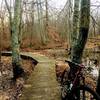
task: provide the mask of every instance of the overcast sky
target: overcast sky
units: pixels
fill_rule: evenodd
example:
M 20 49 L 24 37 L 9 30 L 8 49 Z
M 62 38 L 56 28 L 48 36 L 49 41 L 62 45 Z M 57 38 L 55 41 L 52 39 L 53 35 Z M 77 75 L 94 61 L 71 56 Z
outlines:
M 50 6 L 51 5 L 54 7 L 60 9 L 58 8 L 63 8 L 67 0 L 50 0 Z M 92 5 L 100 5 L 100 0 L 90 0 Z M 48 1 L 49 1 L 49 0 L 48 0 Z
M 58 9 L 62 9 L 64 6 L 67 0 L 48 0 L 50 6 L 51 6 Z M 100 5 L 100 0 L 90 0 L 93 6 L 94 5 Z M 3 0 L 0 0 L 0 4 L 1 2 Z M 11 0 L 6 0 L 9 2 Z M 43 1 L 44 1 L 45 0 L 43 0 Z M 74 0 L 72 0 L 72 1 L 73 1 Z
M 56 8 L 63 8 L 63 7 L 65 4 L 67 0 L 51 0 L 50 3 L 50 4 Z M 48 1 L 49 1 L 50 0 L 48 0 Z
M 51 5 L 55 7 L 56 8 L 63 8 L 63 7 L 65 4 L 67 0 L 48 0 L 50 4 Z M 100 0 L 90 0 L 92 4 L 94 3 L 95 4 L 100 3 Z M 3 0 L 0 0 L 0 4 L 1 2 Z M 6 0 L 9 1 L 11 0 Z

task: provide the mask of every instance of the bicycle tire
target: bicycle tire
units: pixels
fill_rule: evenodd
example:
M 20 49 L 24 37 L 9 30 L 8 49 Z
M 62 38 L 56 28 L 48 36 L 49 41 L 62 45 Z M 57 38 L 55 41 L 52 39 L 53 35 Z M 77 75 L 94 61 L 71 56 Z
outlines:
M 94 91 L 92 89 L 85 85 L 80 85 L 80 86 L 73 89 L 69 94 L 64 97 L 60 96 L 62 97 L 62 100 L 78 100 L 80 99 L 75 99 L 77 98 L 73 97 L 73 93 L 74 94 L 79 90 L 81 90 L 87 92 L 91 94 L 93 98 L 92 100 L 99 100 L 100 100 L 100 96 Z M 86 99 L 82 99 L 82 100 L 86 100 Z M 89 100 L 90 100 L 92 99 L 88 99 Z
M 69 81 L 69 76 L 70 72 L 69 72 L 65 69 L 62 74 L 60 84 L 61 82 L 61 86 L 62 85 L 66 84 L 67 81 Z
M 62 74 L 61 79 L 61 83 L 63 86 L 64 81 L 64 77 L 66 72 L 66 69 L 65 69 Z

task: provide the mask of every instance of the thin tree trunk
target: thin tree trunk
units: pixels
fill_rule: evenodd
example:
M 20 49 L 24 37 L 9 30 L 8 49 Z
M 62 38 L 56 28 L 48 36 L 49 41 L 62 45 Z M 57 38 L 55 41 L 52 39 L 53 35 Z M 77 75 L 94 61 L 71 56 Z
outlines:
M 1 59 L 1 55 L 2 45 L 1 47 L 2 41 L 1 43 L 2 37 L 2 33 L 0 30 L 0 89 L 2 89 L 2 66 Z M 1 26 L 0 29 L 1 30 Z
M 7 0 L 5 0 L 5 2 L 9 15 L 10 28 L 9 29 L 12 36 L 12 16 L 11 9 L 9 8 L 11 8 L 8 4 Z M 10 4 L 11 6 L 11 2 L 10 0 Z
M 34 35 L 34 0 L 32 2 L 31 8 L 32 8 L 31 20 L 32 20 L 31 25 L 31 29 L 30 42 L 30 46 L 32 46 L 32 42 Z
M 22 15 L 23 13 L 21 3 L 20 5 L 20 10 L 21 8 L 20 13 L 20 17 L 18 18 L 20 18 L 19 31 L 18 37 L 19 41 L 19 44 L 21 44 L 22 38 Z
M 100 67 L 99 68 L 99 76 L 97 81 L 97 85 L 96 90 L 99 95 L 100 95 Z M 100 66 L 100 61 L 99 63 L 98 61 L 98 66 Z M 100 53 L 99 55 L 99 60 L 100 58 Z M 100 50 L 100 49 L 99 48 L 99 50 Z
M 72 43 L 71 42 L 72 46 L 73 46 L 75 42 L 77 39 L 77 38 L 79 31 L 79 8 L 80 0 L 75 0 L 74 3 L 74 8 L 73 21 L 73 31 L 71 35 L 71 39 Z
M 72 27 L 71 19 L 72 11 L 72 7 L 73 5 L 71 0 L 68 0 L 68 4 L 69 8 L 68 13 L 68 20 L 67 25 L 68 23 L 68 30 L 67 28 L 68 32 L 67 38 L 68 36 L 67 41 L 68 39 L 68 49 L 72 47 L 71 46 L 70 47 L 72 38 L 71 34 L 72 35 L 71 33 L 74 33 L 72 31 L 74 30 L 70 27 Z M 79 14 L 79 13 L 80 12 L 76 13 Z M 74 20 L 74 15 L 73 18 Z M 77 16 L 79 16 L 78 14 Z M 79 4 L 79 3 L 78 2 L 78 4 Z
M 96 90 L 99 95 L 100 95 L 100 68 L 99 71 L 99 77 L 98 78 Z
M 46 44 L 46 35 L 44 31 L 44 25 L 42 17 L 43 17 L 43 10 L 41 2 L 41 0 L 39 0 L 40 4 L 40 14 L 41 18 L 40 23 L 40 27 L 42 39 L 43 46 L 44 45 Z
M 46 22 L 45 26 L 46 32 L 46 37 L 48 40 L 48 35 L 49 29 L 48 31 L 49 26 L 49 22 L 48 11 L 48 0 L 45 0 L 45 4 L 46 12 Z
M 42 32 L 42 28 L 41 25 L 42 27 L 41 21 L 40 17 L 41 19 L 41 13 L 42 15 L 41 10 L 41 0 L 37 0 L 37 4 L 38 16 L 38 21 L 39 33 L 39 37 L 42 44 L 45 44 L 44 37 Z
M 0 30 L 0 65 L 1 63 L 1 57 L 2 45 L 2 33 Z M 1 30 L 1 26 L 0 29 Z M 1 64 L 0 66 L 1 67 Z M 0 69 L 1 69 L 2 68 L 0 68 Z

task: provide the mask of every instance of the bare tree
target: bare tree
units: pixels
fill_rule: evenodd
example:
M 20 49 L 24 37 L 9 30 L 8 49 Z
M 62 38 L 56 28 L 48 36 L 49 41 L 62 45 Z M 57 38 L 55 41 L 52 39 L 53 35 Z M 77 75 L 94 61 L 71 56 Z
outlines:
M 13 20 L 12 15 L 11 8 L 8 3 L 7 0 L 5 0 L 5 2 L 9 15 L 10 28 L 10 32 L 12 35 L 12 28 L 11 30 L 12 24 L 12 18 Z M 11 0 L 10 1 L 10 6 L 11 4 Z
M 73 33 L 74 37 L 76 35 L 77 40 L 78 41 L 74 40 L 72 42 L 73 44 L 71 51 L 71 58 L 72 62 L 81 63 L 82 61 L 82 56 L 85 45 L 88 37 L 89 26 L 90 20 L 90 0 L 81 0 L 81 6 L 80 13 L 81 13 L 80 17 L 79 21 L 80 19 L 79 31 L 79 35 L 77 39 L 77 35 L 77 27 L 78 23 L 77 24 L 74 22 L 76 22 L 77 19 L 75 19 L 73 23 L 74 27 L 73 25 L 73 28 L 76 28 L 76 29 L 72 29 L 74 30 Z M 78 97 L 80 97 L 79 93 L 80 91 L 77 92 Z M 76 70 L 72 70 L 74 74 L 75 71 Z M 81 84 L 79 82 L 76 84 Z M 75 1 L 74 3 L 76 3 Z M 78 1 L 77 3 L 79 3 Z M 75 34 L 74 32 L 75 30 Z M 74 16 L 75 18 L 75 15 Z M 76 24 L 76 27 L 75 25 Z M 74 41 L 74 44 L 73 42 Z
M 0 24 L 1 22 L 0 31 L 0 61 L 1 63 L 1 58 L 2 52 L 1 54 L 2 48 L 3 44 L 2 46 L 3 41 L 2 41 L 5 37 L 6 39 L 5 28 L 5 22 L 4 24 L 5 18 L 5 9 L 3 7 L 3 0 L 1 1 L 0 10 Z M 3 39 L 3 37 L 4 37 L 4 38 Z
M 48 38 L 48 34 L 49 30 L 48 32 L 49 25 L 49 21 L 48 10 L 48 0 L 45 0 L 45 4 L 46 12 L 46 22 L 45 26 L 46 32 L 46 38 Z
M 78 33 L 79 27 L 79 10 L 80 0 L 75 0 L 74 4 L 74 8 L 73 19 L 73 31 L 71 35 L 71 39 L 72 43 L 71 42 L 72 46 L 74 46 L 75 41 L 77 40 L 78 35 L 79 31 Z
M 0 62 L 1 64 L 1 57 L 2 45 L 1 47 L 2 44 L 2 40 L 1 42 L 2 38 L 2 33 L 0 30 Z M 1 26 L 0 29 L 1 30 Z M 2 65 L 0 65 L 0 66 L 1 66 Z
M 38 17 L 38 21 L 39 33 L 41 35 L 39 35 L 41 43 L 44 45 L 46 42 L 46 38 L 44 33 L 43 24 L 43 20 L 41 19 L 43 15 L 42 9 L 41 0 L 37 0 L 37 7 Z
M 31 25 L 31 29 L 30 42 L 30 46 L 32 46 L 32 44 L 33 36 L 35 38 L 34 32 L 35 34 L 34 30 L 35 31 L 34 27 L 35 29 L 34 24 L 34 11 L 35 13 L 34 8 L 34 0 L 32 0 L 31 9 L 32 9 L 31 18 L 31 22 L 32 20 Z
M 71 55 L 71 60 L 74 62 L 81 63 L 83 51 L 88 37 L 88 33 L 90 20 L 90 0 L 81 0 L 81 8 L 80 12 L 81 10 L 80 20 L 79 31 L 79 35 L 77 41 L 75 41 L 73 48 L 72 46 Z
M 13 70 L 14 76 L 15 78 L 19 76 L 21 74 L 21 70 L 20 65 L 21 67 L 20 62 L 20 47 L 19 38 L 19 34 L 20 30 L 19 32 L 20 21 L 21 15 L 20 17 L 21 11 L 21 0 L 15 0 L 14 15 L 14 16 L 12 24 L 12 58 Z

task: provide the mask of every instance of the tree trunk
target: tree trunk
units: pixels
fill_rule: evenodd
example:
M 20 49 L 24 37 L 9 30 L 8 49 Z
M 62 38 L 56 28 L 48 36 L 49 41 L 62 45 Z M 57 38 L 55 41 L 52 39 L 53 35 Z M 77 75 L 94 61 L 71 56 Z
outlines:
M 99 71 L 99 77 L 98 78 L 96 90 L 99 95 L 100 95 L 100 68 Z
M 74 41 L 74 44 L 71 51 L 71 59 L 72 61 L 77 63 L 81 63 L 83 51 L 88 37 L 89 26 L 90 20 L 90 0 L 81 0 L 81 8 L 80 12 L 81 10 L 80 20 L 79 31 L 79 35 L 77 41 Z M 74 35 L 74 32 L 73 33 Z
M 46 12 L 46 23 L 45 23 L 46 35 L 47 41 L 48 39 L 48 34 L 49 30 L 48 29 L 49 25 L 49 21 L 48 12 L 48 0 L 45 0 L 45 4 Z
M 31 16 L 31 26 L 30 39 L 30 47 L 32 47 L 32 43 L 34 37 L 35 39 L 35 35 L 34 32 L 35 34 L 34 29 L 35 31 L 34 26 L 34 0 L 33 0 L 31 6 L 32 11 Z
M 19 44 L 21 44 L 22 40 L 22 30 L 23 26 L 22 21 L 22 16 L 23 12 L 22 7 L 20 4 L 21 8 L 20 6 L 21 11 L 20 9 L 20 13 L 19 17 L 20 15 L 19 19 L 20 18 L 19 31 L 18 37 L 19 41 Z
M 1 47 L 2 43 L 2 31 L 0 31 L 0 65 L 1 63 L 1 57 L 2 45 Z M 0 26 L 0 28 L 1 28 L 1 27 Z M 1 67 L 1 64 L 0 66 Z M 1 69 L 2 68 L 0 68 L 0 69 Z
M 99 76 L 97 81 L 97 85 L 96 90 L 99 95 L 100 95 L 100 62 L 98 60 L 99 72 Z M 99 60 L 100 58 L 100 53 L 99 55 Z M 100 48 L 99 49 L 100 51 Z
M 7 0 L 5 0 L 5 2 L 9 15 L 10 28 L 9 29 L 12 36 L 12 16 L 11 9 L 9 8 L 11 8 L 8 4 Z M 10 0 L 10 4 L 11 6 L 11 2 Z
M 11 29 L 12 31 L 12 62 L 13 68 L 14 78 L 16 78 L 22 73 L 22 69 L 20 67 L 20 50 L 19 52 L 20 47 L 19 38 L 18 39 L 19 35 L 19 30 L 20 20 L 21 6 L 21 0 L 15 0 L 14 16 L 14 17 L 11 28 L 13 29 Z
M 46 35 L 44 31 L 44 27 L 43 18 L 43 13 L 42 2 L 43 1 L 39 0 L 40 4 L 40 18 L 41 16 L 40 21 L 40 28 L 42 39 L 42 44 L 45 45 L 46 43 Z
M 75 0 L 74 4 L 74 8 L 73 21 L 73 31 L 71 35 L 71 39 L 72 43 L 71 43 L 73 47 L 75 42 L 76 42 L 78 34 L 79 34 L 79 8 L 80 0 Z
M 74 20 L 73 25 L 77 25 L 75 26 L 73 26 L 73 36 L 74 36 L 72 41 L 73 45 L 72 43 L 71 56 L 71 58 L 72 62 L 81 63 L 83 51 L 88 37 L 88 33 L 90 20 L 90 0 L 81 0 L 81 6 L 80 13 L 81 11 L 80 20 L 79 18 L 80 23 L 79 28 L 79 32 L 78 39 L 77 38 L 78 28 L 77 27 L 78 25 L 78 21 L 77 23 L 77 24 L 75 23 L 77 21 L 79 20 L 77 20 L 75 15 L 74 14 L 75 19 Z M 79 90 L 76 94 L 78 97 L 79 100 L 80 98 L 80 92 Z M 70 70 L 74 73 L 76 73 L 74 69 Z M 77 84 L 78 85 L 81 83 L 78 81 Z M 75 38 L 78 40 L 74 40 L 74 39 Z M 75 30 L 75 34 L 74 32 Z M 76 34 L 76 37 L 75 36 Z
M 42 19 L 41 19 L 43 14 L 42 11 L 41 0 L 37 0 L 37 6 L 38 18 L 38 24 L 39 30 L 38 28 L 39 31 L 39 35 L 40 41 L 44 46 L 45 42 L 46 44 L 45 37 L 43 30 L 43 26 Z

